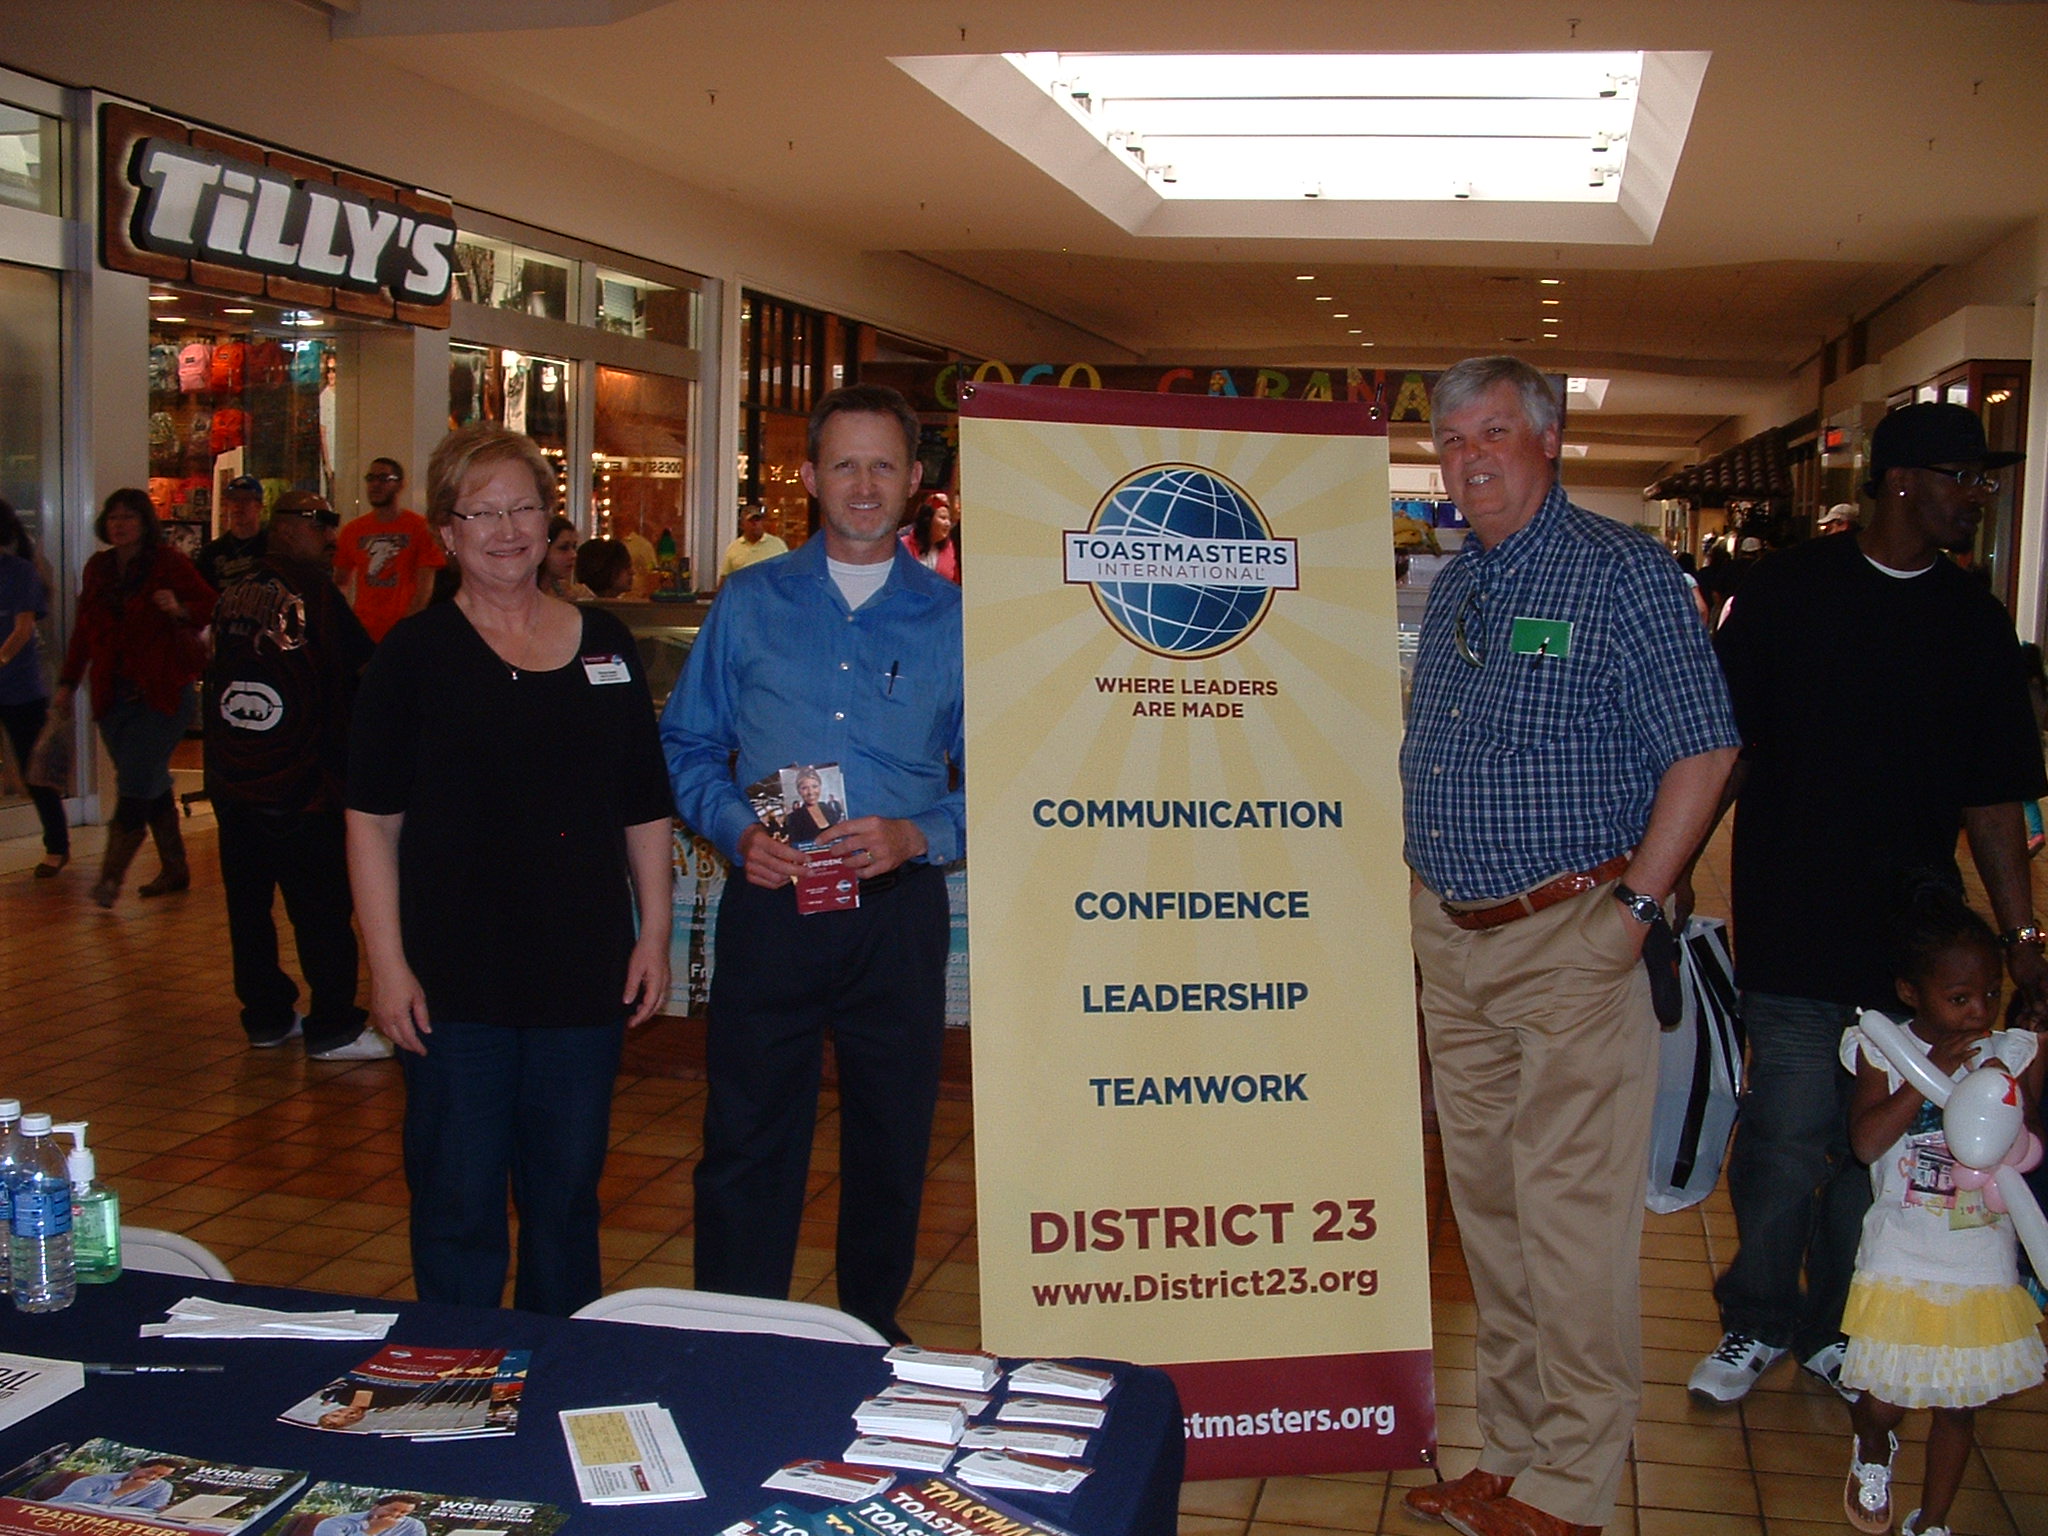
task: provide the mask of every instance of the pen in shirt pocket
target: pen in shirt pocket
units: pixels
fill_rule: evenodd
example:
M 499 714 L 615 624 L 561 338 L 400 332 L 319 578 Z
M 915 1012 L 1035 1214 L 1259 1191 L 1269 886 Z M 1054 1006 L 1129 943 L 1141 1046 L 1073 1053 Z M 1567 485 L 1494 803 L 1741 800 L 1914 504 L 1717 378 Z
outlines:
M 900 662 L 893 660 L 887 676 L 886 696 L 893 697 L 893 690 L 899 675 Z

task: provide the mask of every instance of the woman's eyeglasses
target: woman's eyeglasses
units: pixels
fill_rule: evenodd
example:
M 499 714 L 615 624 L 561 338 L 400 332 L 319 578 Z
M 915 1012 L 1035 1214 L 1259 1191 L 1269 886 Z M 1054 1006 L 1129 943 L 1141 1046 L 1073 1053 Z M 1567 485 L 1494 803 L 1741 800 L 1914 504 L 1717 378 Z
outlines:
M 466 524 L 474 523 L 480 519 L 496 518 L 502 521 L 508 521 L 513 518 L 524 518 L 546 514 L 547 508 L 536 502 L 528 502 L 509 507 L 479 509 L 467 511 L 451 508 L 449 516 Z

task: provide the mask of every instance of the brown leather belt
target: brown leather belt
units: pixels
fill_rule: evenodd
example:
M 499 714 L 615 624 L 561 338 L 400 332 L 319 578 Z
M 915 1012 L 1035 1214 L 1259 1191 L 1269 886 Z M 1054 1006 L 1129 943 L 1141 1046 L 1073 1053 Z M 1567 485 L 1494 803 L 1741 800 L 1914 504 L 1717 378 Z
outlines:
M 1482 931 L 1496 928 L 1541 911 L 1560 902 L 1592 890 L 1624 873 L 1629 865 L 1629 855 L 1618 855 L 1589 870 L 1564 875 L 1497 905 L 1471 910 L 1460 910 L 1440 901 L 1440 907 L 1453 925 L 1466 931 Z

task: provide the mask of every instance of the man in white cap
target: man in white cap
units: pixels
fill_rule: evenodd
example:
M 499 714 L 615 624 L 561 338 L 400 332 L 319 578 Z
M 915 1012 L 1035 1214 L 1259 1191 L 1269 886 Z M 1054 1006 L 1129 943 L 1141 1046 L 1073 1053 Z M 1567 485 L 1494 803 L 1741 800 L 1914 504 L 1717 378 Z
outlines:
M 1829 507 L 1819 520 L 1817 530 L 1820 535 L 1831 535 L 1855 530 L 1860 522 L 1857 506 L 1852 502 L 1840 502 Z

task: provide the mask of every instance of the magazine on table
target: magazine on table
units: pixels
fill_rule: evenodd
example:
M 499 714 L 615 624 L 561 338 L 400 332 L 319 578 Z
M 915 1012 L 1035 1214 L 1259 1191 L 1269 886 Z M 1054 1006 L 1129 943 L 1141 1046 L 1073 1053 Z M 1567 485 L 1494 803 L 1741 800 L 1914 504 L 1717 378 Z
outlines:
M 84 1379 L 83 1367 L 80 1362 L 0 1352 L 0 1430 L 10 1426 L 82 1388 Z
M 324 1481 L 313 1484 L 278 1522 L 270 1536 L 554 1536 L 568 1519 L 564 1511 L 548 1503 L 483 1495 L 450 1495 L 382 1486 L 362 1486 Z
M 1071 1536 L 1066 1529 L 949 1477 L 928 1476 L 903 1479 L 889 1488 L 812 1514 L 784 1503 L 768 1506 L 750 1519 L 727 1527 L 719 1536 L 931 1536 Z
M 306 1482 L 304 1471 L 232 1464 L 135 1447 L 105 1438 L 94 1438 L 4 1492 L 10 1501 L 92 1511 L 155 1527 L 231 1536 L 250 1528 Z M 92 1536 L 115 1536 L 96 1529 Z
M 439 1439 L 508 1434 L 515 1430 L 530 1352 L 485 1348 L 437 1348 L 389 1344 L 367 1360 L 280 1414 L 281 1422 L 333 1432 L 424 1439 Z

